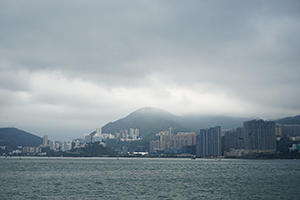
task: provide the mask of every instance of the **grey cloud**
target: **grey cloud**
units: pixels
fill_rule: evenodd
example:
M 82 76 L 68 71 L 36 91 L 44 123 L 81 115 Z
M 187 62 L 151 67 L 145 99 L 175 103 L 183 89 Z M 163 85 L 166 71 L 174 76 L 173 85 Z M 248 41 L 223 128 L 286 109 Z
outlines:
M 154 98 L 169 98 L 169 91 L 157 84 L 162 83 L 173 88 L 180 87 L 200 94 L 222 92 L 233 98 L 261 106 L 267 110 L 273 107 L 290 111 L 300 110 L 298 100 L 300 96 L 299 89 L 300 81 L 299 77 L 300 49 L 300 5 L 299 1 L 192 1 L 186 2 L 176 1 L 23 1 L 0 1 L 0 8 L 0 71 L 0 86 L 2 94 L 11 95 L 12 98 L 18 98 L 19 92 L 26 92 L 31 95 L 34 103 L 43 102 L 51 105 L 64 104 L 75 97 L 71 95 L 63 97 L 56 96 L 55 92 L 32 93 L 33 82 L 28 78 L 32 74 L 59 72 L 70 81 L 75 80 L 93 83 L 108 90 L 116 88 L 139 89 L 150 91 Z M 89 107 L 80 97 L 77 101 L 73 99 L 69 106 Z M 190 102 L 186 97 L 185 102 Z

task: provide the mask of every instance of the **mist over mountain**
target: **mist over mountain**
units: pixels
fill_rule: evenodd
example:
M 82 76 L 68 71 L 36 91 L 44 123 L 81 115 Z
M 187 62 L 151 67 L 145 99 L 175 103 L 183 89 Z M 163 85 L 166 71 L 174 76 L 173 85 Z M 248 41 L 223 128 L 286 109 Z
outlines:
M 243 126 L 243 122 L 254 119 L 252 118 L 245 118 L 222 116 L 218 116 L 190 115 L 178 116 L 161 109 L 150 107 L 143 107 L 131 113 L 125 117 L 116 121 L 109 123 L 102 127 L 102 133 L 111 133 L 113 134 L 122 130 L 129 130 L 130 128 L 139 129 L 140 135 L 144 135 L 147 140 L 155 138 L 156 133 L 167 130 L 171 127 L 174 128 L 175 135 L 178 132 L 192 131 L 198 133 L 202 129 L 217 126 L 221 126 L 222 129 L 235 129 Z M 19 129 L 9 127 L 11 128 L 0 128 L 0 146 L 6 146 L 12 149 L 16 148 L 18 146 L 39 146 L 42 142 L 42 138 L 35 135 Z M 276 123 L 285 124 L 300 124 L 300 115 L 274 120 Z
M 102 127 L 102 133 L 112 133 L 118 132 L 121 130 L 129 130 L 130 128 L 139 129 L 140 135 L 144 135 L 147 138 L 151 138 L 152 136 L 160 131 L 168 130 L 170 126 L 176 131 L 187 131 L 188 129 L 181 124 L 182 118 L 171 113 L 161 109 L 149 107 L 145 107 L 137 110 L 133 112 L 127 116 L 114 122 L 111 122 Z
M 285 124 L 299 124 L 300 126 L 300 115 L 299 115 L 292 117 L 288 117 L 280 119 L 274 120 L 276 123 Z
M 133 112 L 127 116 L 114 122 L 111 122 L 102 127 L 102 133 L 112 133 L 118 132 L 121 130 L 128 130 L 131 128 L 136 128 L 140 130 L 140 135 L 144 135 L 147 137 L 152 137 L 157 133 L 161 131 L 167 130 L 171 127 L 174 128 L 175 133 L 179 132 L 188 131 L 192 131 L 198 133 L 202 129 L 216 126 L 220 126 L 224 129 L 235 129 L 242 126 L 244 121 L 251 120 L 248 118 L 238 118 L 222 116 L 214 116 L 192 115 L 178 116 L 164 110 L 156 108 L 150 107 L 145 107 L 137 110 Z
M 202 115 L 198 115 L 192 114 L 194 115 L 186 115 L 182 117 L 184 126 L 189 127 L 193 130 L 197 132 L 201 129 L 203 129 L 216 126 L 221 126 L 222 129 L 235 129 L 239 127 L 242 127 L 244 122 L 250 120 L 254 119 L 252 118 L 242 118 L 238 117 L 220 116 L 212 116 Z

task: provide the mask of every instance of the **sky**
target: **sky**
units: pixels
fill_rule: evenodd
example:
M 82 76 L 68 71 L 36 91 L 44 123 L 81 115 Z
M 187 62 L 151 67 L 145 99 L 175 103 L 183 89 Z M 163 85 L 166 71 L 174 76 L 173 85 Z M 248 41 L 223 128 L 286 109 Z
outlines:
M 40 136 L 47 135 L 50 140 L 68 140 L 81 137 L 85 133 L 89 133 L 109 122 L 115 121 L 142 107 L 156 107 L 170 112 L 176 115 L 197 114 L 204 115 L 217 115 L 237 117 L 256 117 L 264 119 L 276 119 L 300 114 L 300 1 L 279 1 L 273 0 L 233 1 L 214 0 L 210 1 L 124 0 L 89 0 L 85 1 L 69 0 L 64 1 L 56 0 L 46 1 L 0 0 L 0 127 L 15 127 Z

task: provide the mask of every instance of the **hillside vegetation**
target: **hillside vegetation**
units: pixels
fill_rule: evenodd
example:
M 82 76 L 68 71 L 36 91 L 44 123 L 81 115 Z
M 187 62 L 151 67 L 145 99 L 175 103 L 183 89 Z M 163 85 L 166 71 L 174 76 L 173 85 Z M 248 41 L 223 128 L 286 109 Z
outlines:
M 12 150 L 17 148 L 17 146 L 21 146 L 36 147 L 42 144 L 43 140 L 42 138 L 32 134 L 16 128 L 0 128 L 0 146 L 5 146 L 9 149 Z

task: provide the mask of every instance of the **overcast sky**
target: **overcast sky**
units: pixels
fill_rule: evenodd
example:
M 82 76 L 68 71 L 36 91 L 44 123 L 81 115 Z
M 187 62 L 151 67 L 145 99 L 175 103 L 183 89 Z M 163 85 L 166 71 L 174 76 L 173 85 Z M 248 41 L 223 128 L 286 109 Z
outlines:
M 178 115 L 183 115 L 191 113 L 274 119 L 300 114 L 300 1 L 225 1 L 221 0 L 209 1 L 169 1 L 163 0 L 109 1 L 60 1 L 0 0 L 0 127 L 16 127 L 40 136 L 47 135 L 50 140 L 62 140 L 81 137 L 83 133 L 89 133 L 111 121 L 115 121 L 142 107 L 157 107 Z

